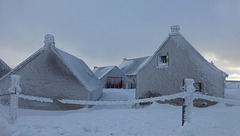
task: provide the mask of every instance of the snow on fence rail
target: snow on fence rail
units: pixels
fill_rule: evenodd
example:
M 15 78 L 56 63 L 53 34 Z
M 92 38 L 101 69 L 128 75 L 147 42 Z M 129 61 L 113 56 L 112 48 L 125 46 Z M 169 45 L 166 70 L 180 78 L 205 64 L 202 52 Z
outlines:
M 184 98 L 188 95 L 187 94 L 186 92 L 182 92 L 180 93 L 173 94 L 171 95 L 167 95 L 156 97 L 147 98 L 141 99 L 130 100 L 122 101 L 95 101 L 79 100 L 61 99 L 62 100 L 58 99 L 56 100 L 64 104 L 72 104 L 91 105 L 121 105 L 130 104 L 145 103 L 150 102 L 161 101 L 170 100 L 178 98 Z M 196 99 L 203 99 L 211 101 L 216 101 L 216 102 L 229 104 L 236 105 L 240 105 L 240 100 L 236 100 L 228 99 L 217 97 L 205 95 L 198 93 L 194 92 L 196 93 L 193 93 L 193 98 Z M 26 100 L 33 100 L 41 102 L 46 102 L 53 103 L 53 99 L 49 98 L 34 96 L 22 94 L 21 95 L 20 93 L 19 98 L 22 98 Z M 13 92 L 12 94 L 14 94 Z M 9 93 L 8 95 L 10 95 Z
M 33 100 L 41 102 L 46 102 L 53 103 L 53 99 L 49 98 L 34 96 L 27 95 L 23 94 L 20 94 L 19 97 L 20 98 L 27 100 Z
M 218 97 L 211 96 L 205 95 L 198 93 L 194 93 L 194 99 L 203 99 L 211 101 L 213 101 L 221 103 L 229 104 L 236 105 L 240 105 L 240 100 L 227 99 Z
M 94 101 L 78 100 L 70 100 L 66 99 L 58 100 L 59 101 L 62 103 L 67 104 L 73 104 L 90 105 L 114 105 L 131 104 L 141 103 L 152 102 L 158 101 L 161 100 L 159 101 L 171 100 L 177 98 L 185 98 L 186 94 L 185 92 L 182 92 L 180 93 L 169 95 L 162 96 L 149 98 L 139 99 L 134 100 L 120 101 Z
M 131 104 L 142 103 L 160 101 L 170 100 L 178 98 L 182 98 L 184 99 L 183 110 L 183 115 L 182 124 L 183 126 L 185 121 L 190 123 L 191 117 L 190 119 L 191 111 L 191 110 L 193 106 L 193 100 L 196 99 L 203 99 L 211 101 L 213 101 L 235 105 L 240 105 L 240 101 L 236 100 L 227 99 L 216 97 L 204 95 L 199 93 L 194 93 L 195 89 L 193 85 L 194 81 L 191 79 L 184 79 L 184 86 L 179 89 L 183 91 L 183 92 L 175 94 L 156 97 L 140 99 L 131 100 L 123 101 L 96 101 L 76 100 L 63 99 L 59 100 L 59 99 L 56 100 L 64 104 L 71 104 L 92 105 L 120 105 Z M 41 102 L 48 102 L 53 103 L 53 99 L 49 98 L 40 97 L 36 96 L 32 96 L 23 94 L 19 94 L 21 91 L 21 87 L 20 89 L 19 82 L 20 76 L 14 75 L 12 75 L 12 85 L 9 89 L 10 94 L 11 98 L 10 102 L 9 121 L 11 124 L 15 123 L 16 119 L 17 119 L 18 99 L 19 97 L 28 100 L 33 100 Z

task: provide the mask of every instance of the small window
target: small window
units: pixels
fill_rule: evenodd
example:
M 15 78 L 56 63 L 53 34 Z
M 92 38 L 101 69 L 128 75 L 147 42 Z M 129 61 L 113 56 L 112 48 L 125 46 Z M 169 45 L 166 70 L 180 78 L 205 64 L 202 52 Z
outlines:
M 160 67 L 164 67 L 168 66 L 168 56 L 167 55 L 163 56 L 162 55 L 158 55 L 157 60 L 157 66 Z
M 202 83 L 194 83 L 194 86 L 196 90 L 194 91 L 197 92 L 202 92 Z
M 161 56 L 161 63 L 167 63 L 167 56 Z

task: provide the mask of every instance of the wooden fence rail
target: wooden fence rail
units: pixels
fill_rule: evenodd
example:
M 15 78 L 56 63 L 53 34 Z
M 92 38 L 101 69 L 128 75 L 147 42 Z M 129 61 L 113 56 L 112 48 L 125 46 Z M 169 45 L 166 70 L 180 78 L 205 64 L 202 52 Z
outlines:
M 193 105 L 193 100 L 196 99 L 203 99 L 217 102 L 230 104 L 235 105 L 240 105 L 240 101 L 227 99 L 216 97 L 204 95 L 199 93 L 195 93 L 194 83 L 194 79 L 184 79 L 184 86 L 179 89 L 183 91 L 182 92 L 175 94 L 156 97 L 140 99 L 131 100 L 123 101 L 93 101 L 79 100 L 59 99 L 58 101 L 65 104 L 70 104 L 91 105 L 120 105 L 133 104 L 150 102 L 161 101 L 170 100 L 178 98 L 183 98 L 184 100 L 182 111 L 182 124 L 183 126 L 186 122 L 189 123 L 191 122 L 191 113 Z M 40 97 L 21 94 L 19 93 L 22 91 L 19 85 L 20 76 L 16 75 L 12 75 L 11 77 L 12 81 L 12 85 L 9 89 L 9 95 L 11 96 L 10 105 L 9 116 L 9 120 L 10 124 L 14 124 L 16 122 L 17 118 L 18 101 L 19 97 L 28 100 L 33 100 L 43 102 L 48 102 L 52 103 L 54 99 L 48 98 Z

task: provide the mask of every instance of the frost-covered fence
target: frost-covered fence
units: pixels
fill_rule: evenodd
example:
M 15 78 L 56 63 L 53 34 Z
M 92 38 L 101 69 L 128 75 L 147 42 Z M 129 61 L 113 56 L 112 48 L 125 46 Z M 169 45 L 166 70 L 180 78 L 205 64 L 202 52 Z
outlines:
M 190 123 L 191 121 L 191 113 L 193 105 L 193 100 L 196 99 L 202 99 L 216 102 L 235 105 L 240 105 L 240 101 L 238 100 L 227 99 L 218 97 L 210 96 L 195 92 L 196 88 L 195 90 L 193 83 L 194 85 L 194 80 L 192 79 L 184 79 L 184 86 L 179 89 L 186 92 L 185 96 L 184 101 L 182 109 L 182 126 L 183 126 L 185 122 Z
M 178 98 L 183 98 L 184 100 L 183 109 L 184 113 L 183 111 L 182 125 L 184 125 L 184 122 L 189 123 L 191 122 L 191 113 L 193 105 L 193 100 L 196 99 L 202 99 L 223 103 L 235 105 L 240 105 L 240 101 L 227 99 L 216 97 L 204 95 L 199 93 L 195 93 L 195 89 L 193 85 L 194 84 L 194 80 L 190 79 L 185 79 L 184 82 L 184 86 L 179 89 L 183 91 L 182 92 L 175 94 L 156 97 L 140 99 L 131 100 L 123 101 L 96 101 L 76 100 L 62 99 L 58 99 L 56 100 L 64 104 L 69 104 L 90 105 L 122 105 L 142 103 L 170 100 Z M 13 124 L 16 120 L 17 116 L 16 110 L 17 112 L 17 107 L 18 97 L 28 100 L 33 100 L 41 102 L 48 102 L 53 103 L 53 99 L 49 98 L 40 97 L 36 96 L 32 96 L 23 94 L 18 95 L 21 91 L 21 89 L 19 86 L 19 78 L 21 78 L 17 76 L 13 76 L 12 79 L 12 84 L 11 88 L 9 88 L 10 93 L 11 93 L 15 92 L 13 96 L 11 96 L 11 106 L 9 116 L 10 114 L 10 120 Z
M 227 99 L 218 97 L 211 96 L 205 95 L 198 93 L 194 93 L 194 98 L 197 99 L 203 99 L 211 101 L 215 101 L 216 102 L 228 104 L 236 105 L 240 105 L 240 100 Z
M 145 103 L 150 102 L 161 101 L 170 100 L 178 98 L 185 98 L 186 94 L 185 92 L 182 92 L 180 93 L 169 95 L 162 96 L 149 98 L 139 99 L 123 101 L 94 101 L 78 100 L 70 100 L 66 99 L 58 100 L 59 101 L 62 103 L 67 104 L 73 104 L 90 105 L 119 105 L 130 104 Z
M 49 98 L 34 96 L 26 95 L 24 94 L 20 94 L 19 97 L 20 98 L 27 100 L 32 100 L 42 102 L 46 102 L 53 103 L 53 99 Z
M 18 102 L 18 97 L 20 92 L 22 91 L 19 85 L 20 77 L 19 75 L 11 75 L 11 86 L 8 90 L 9 93 L 3 94 L 0 95 L 1 96 L 10 96 L 9 112 L 9 122 L 10 124 L 14 124 L 16 122 L 17 118 Z
M 193 83 L 194 85 L 194 80 L 192 79 L 184 79 L 184 85 L 185 86 L 181 87 L 181 90 L 185 91 L 185 96 L 183 105 L 182 110 L 182 126 L 183 126 L 185 122 L 190 123 L 191 119 L 191 113 L 193 105 L 194 95 L 195 87 L 194 89 Z
M 8 90 L 9 93 L 1 94 L 0 93 L 0 97 L 10 96 L 9 111 L 8 115 L 10 116 L 8 116 L 9 122 L 10 124 L 14 124 L 15 123 L 17 118 L 18 102 L 18 98 L 21 91 L 22 91 L 19 85 L 20 77 L 19 75 L 11 75 L 11 85 L 9 89 Z M 4 118 L 4 115 L 3 116 Z
M 9 118 L 9 122 L 10 124 L 14 124 L 16 122 L 17 118 L 18 102 L 18 97 L 20 92 L 22 91 L 19 85 L 20 77 L 19 75 L 11 75 L 11 83 L 12 83 L 10 88 L 7 90 L 13 95 L 10 95 L 10 103 Z

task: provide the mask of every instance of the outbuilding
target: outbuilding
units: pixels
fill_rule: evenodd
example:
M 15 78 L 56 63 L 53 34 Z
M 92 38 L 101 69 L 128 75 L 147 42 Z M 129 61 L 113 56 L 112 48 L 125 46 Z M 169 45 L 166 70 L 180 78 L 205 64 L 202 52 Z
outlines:
M 97 77 L 100 81 L 101 79 L 102 84 L 104 88 L 128 88 L 129 79 L 128 78 L 117 66 L 107 66 L 103 67 L 94 67 L 93 72 Z
M 147 62 L 150 57 L 151 56 L 145 56 L 147 57 L 142 57 L 130 59 L 124 58 L 122 63 L 118 66 L 121 71 L 129 78 L 129 83 L 128 88 L 136 88 L 136 76 L 139 69 Z

